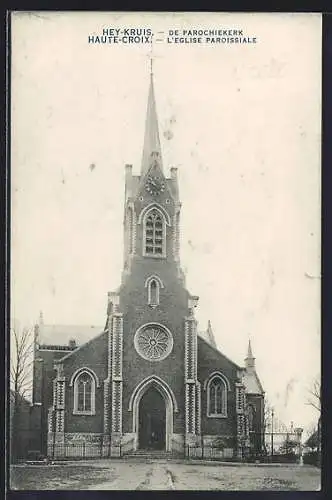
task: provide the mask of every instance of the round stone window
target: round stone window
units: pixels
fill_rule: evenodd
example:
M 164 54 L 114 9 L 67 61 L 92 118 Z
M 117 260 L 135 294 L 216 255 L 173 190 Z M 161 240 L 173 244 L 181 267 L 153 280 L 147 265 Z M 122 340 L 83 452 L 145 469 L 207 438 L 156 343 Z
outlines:
M 171 332 L 163 325 L 156 323 L 148 323 L 139 328 L 135 334 L 134 341 L 135 348 L 139 355 L 143 358 L 150 361 L 160 361 L 166 358 L 171 353 L 173 346 L 173 338 Z

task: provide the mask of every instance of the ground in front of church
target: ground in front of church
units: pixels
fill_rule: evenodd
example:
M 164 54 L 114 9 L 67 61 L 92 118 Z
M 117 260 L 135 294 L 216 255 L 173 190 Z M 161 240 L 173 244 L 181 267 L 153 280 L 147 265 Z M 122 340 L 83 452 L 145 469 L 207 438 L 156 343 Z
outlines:
M 311 491 L 320 489 L 321 475 L 320 469 L 312 466 L 304 465 L 237 465 L 210 463 L 199 464 L 187 461 L 172 461 L 155 459 L 138 462 L 119 460 L 101 460 L 49 465 L 19 465 L 11 467 L 10 477 L 11 489 L 20 490 L 168 490 L 291 490 Z

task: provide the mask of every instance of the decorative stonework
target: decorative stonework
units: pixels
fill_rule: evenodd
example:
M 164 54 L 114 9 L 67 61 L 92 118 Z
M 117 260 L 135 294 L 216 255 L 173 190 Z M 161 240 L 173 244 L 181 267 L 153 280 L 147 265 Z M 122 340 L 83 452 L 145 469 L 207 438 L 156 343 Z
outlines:
M 117 433 L 121 434 L 122 430 L 122 375 L 123 353 L 123 317 L 121 313 L 117 312 L 113 314 L 112 323 L 112 400 L 111 411 L 112 419 L 111 428 L 112 434 Z
M 136 247 L 137 229 L 137 217 L 135 211 L 133 207 L 133 221 L 132 240 L 132 253 L 133 255 L 136 254 Z
M 112 356 L 113 336 L 113 319 L 111 314 L 108 319 L 108 369 L 107 371 L 108 377 L 106 378 L 111 379 L 112 373 Z
M 158 323 L 147 323 L 139 328 L 135 334 L 134 341 L 135 348 L 138 354 L 144 359 L 150 361 L 162 361 L 170 354 L 173 348 L 173 338 L 171 333 L 168 328 Z
M 132 205 L 128 205 L 127 212 L 127 228 L 128 234 L 127 232 L 128 244 L 128 254 L 131 255 L 133 251 L 133 209 Z
M 199 436 L 201 433 L 201 386 L 200 382 L 197 381 L 196 386 L 196 432 Z
M 247 438 L 246 426 L 245 403 L 245 389 L 242 383 L 237 382 L 236 385 L 236 407 L 237 429 L 237 451 L 238 457 L 242 457 L 244 448 L 246 446 Z
M 242 414 L 244 411 L 245 395 L 245 391 L 244 387 L 242 383 L 236 383 L 236 412 Z
M 123 337 L 122 339 L 123 333 L 123 317 L 121 313 L 113 313 L 113 320 L 112 351 L 112 380 L 119 379 L 117 380 L 122 380 L 122 363 Z
M 48 432 L 54 432 L 54 419 L 55 413 L 53 407 L 50 407 L 48 411 Z
M 179 261 L 180 257 L 179 258 L 180 248 L 180 211 L 177 211 L 173 217 L 173 254 L 175 261 Z
M 103 417 L 104 430 L 104 434 L 108 434 L 110 430 L 110 379 L 108 378 L 104 380 L 104 413 Z
M 100 444 L 102 440 L 103 436 L 103 434 L 99 433 L 87 433 L 81 432 L 67 433 L 67 431 L 64 435 L 64 440 L 65 444 L 80 443 L 84 442 L 87 443 L 94 443 Z
M 185 319 L 185 395 L 185 414 L 186 434 L 196 434 L 196 427 L 197 410 L 196 397 L 197 371 L 197 323 L 194 317 L 192 316 Z
M 53 409 L 55 413 L 54 424 L 56 433 L 64 433 L 64 425 L 65 393 L 65 381 L 63 364 L 55 362 L 54 366 L 57 373 L 56 377 L 53 382 Z

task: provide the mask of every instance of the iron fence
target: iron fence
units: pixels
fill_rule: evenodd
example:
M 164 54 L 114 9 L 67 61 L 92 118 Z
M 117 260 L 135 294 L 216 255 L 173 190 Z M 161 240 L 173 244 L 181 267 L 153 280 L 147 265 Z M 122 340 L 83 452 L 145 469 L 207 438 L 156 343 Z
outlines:
M 82 442 L 80 443 L 74 443 L 64 444 L 54 443 L 51 447 L 51 458 L 60 458 L 64 459 L 73 458 L 73 459 L 100 458 L 110 455 L 109 448 L 101 443 L 92 443 Z

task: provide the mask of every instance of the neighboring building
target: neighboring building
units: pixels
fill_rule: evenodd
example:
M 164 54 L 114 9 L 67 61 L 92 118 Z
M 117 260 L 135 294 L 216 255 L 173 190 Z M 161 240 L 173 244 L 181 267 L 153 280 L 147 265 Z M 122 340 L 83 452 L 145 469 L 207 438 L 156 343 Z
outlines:
M 15 391 L 10 390 L 9 399 L 9 427 L 10 459 L 13 461 L 27 457 L 29 450 L 35 449 L 39 449 L 41 443 L 35 438 L 37 437 L 33 427 L 33 404 L 18 393 L 15 397 Z
M 61 456 L 83 442 L 85 453 L 114 457 L 140 449 L 184 453 L 191 456 L 207 450 L 216 443 L 223 443 L 224 456 L 240 457 L 252 448 L 253 452 L 260 452 L 262 448 L 264 393 L 255 370 L 255 364 L 250 345 L 244 367 L 239 366 L 217 348 L 210 322 L 206 332 L 198 333 L 194 311 L 199 299 L 187 290 L 179 256 L 181 202 L 176 168 L 170 168 L 170 177 L 165 177 L 159 136 L 153 79 L 151 74 L 142 162 L 140 175 L 133 175 L 132 165 L 125 166 L 124 244 L 124 265 L 120 287 L 116 291 L 108 293 L 108 304 L 105 327 L 65 327 L 44 325 L 42 320 L 36 328 L 33 402 L 39 404 L 43 449 L 50 455 Z

